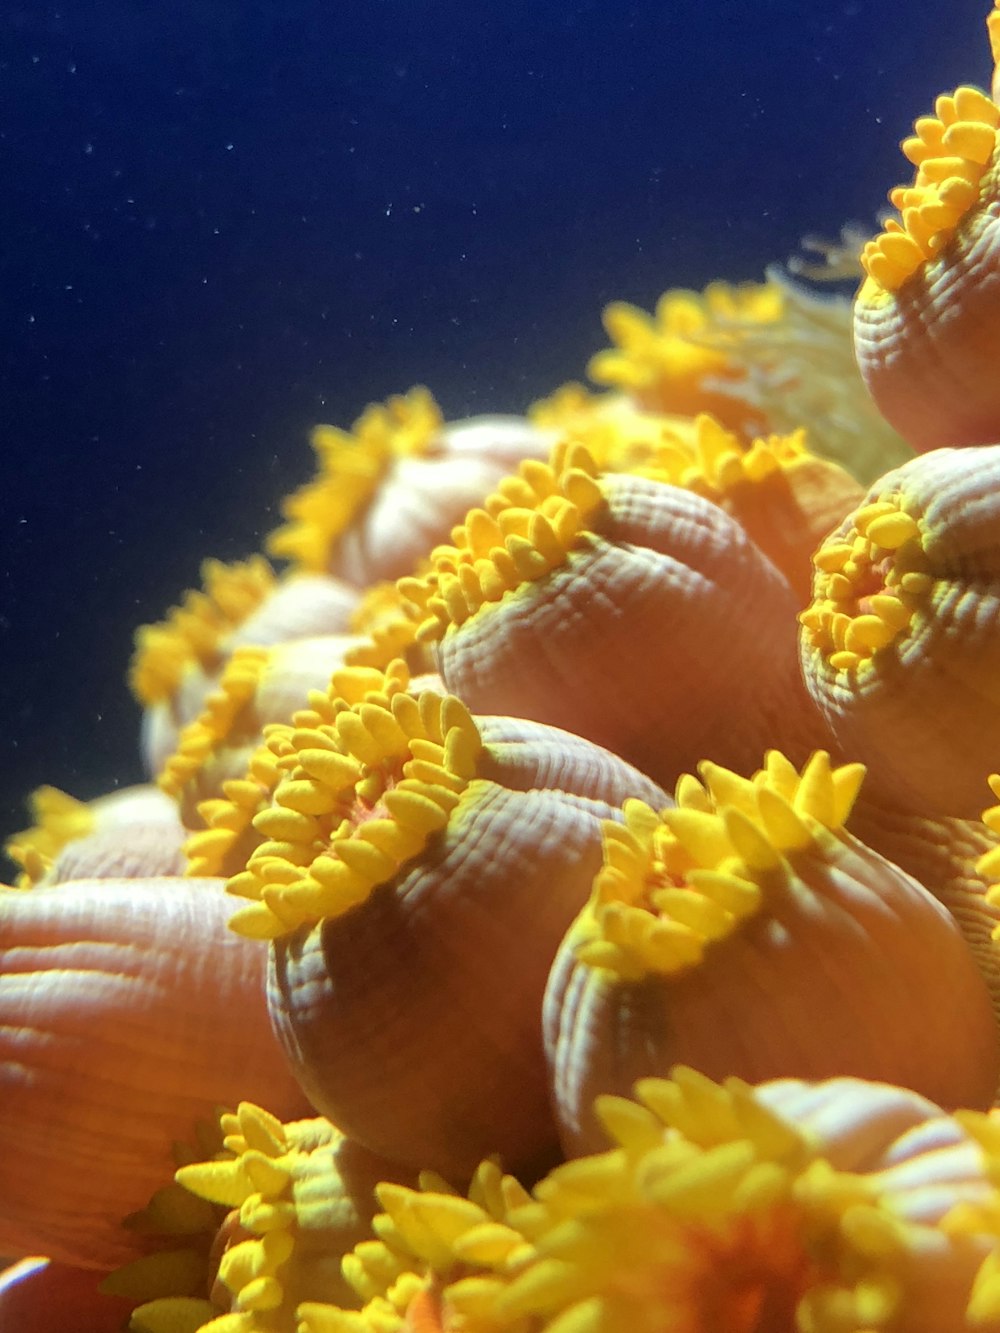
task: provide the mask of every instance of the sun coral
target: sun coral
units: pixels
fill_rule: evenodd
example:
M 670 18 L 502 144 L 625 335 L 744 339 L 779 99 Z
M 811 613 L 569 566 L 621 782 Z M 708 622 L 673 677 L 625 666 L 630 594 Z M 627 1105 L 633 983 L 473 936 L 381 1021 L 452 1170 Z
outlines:
M 516 1255 L 530 1252 L 521 1233 L 510 1223 L 518 1211 L 531 1201 L 528 1193 L 515 1177 L 503 1173 L 495 1160 L 484 1160 L 477 1168 L 466 1196 L 460 1196 L 447 1182 L 431 1173 L 422 1173 L 419 1190 L 380 1184 L 376 1194 L 384 1212 L 375 1218 L 373 1228 L 380 1239 L 362 1242 L 343 1260 L 343 1273 L 365 1305 L 360 1312 L 337 1310 L 316 1302 L 302 1306 L 302 1333 L 394 1333 L 405 1328 L 433 1330 L 470 1327 L 486 1333 L 507 1323 L 493 1312 L 501 1282 L 494 1274 Z
M 142 1251 L 142 1238 L 122 1228 L 124 1216 L 140 1208 L 172 1168 L 170 1143 L 191 1133 L 195 1120 L 246 1092 L 268 1100 L 285 1114 L 294 1114 L 303 1101 L 269 1028 L 263 991 L 266 960 L 260 950 L 225 929 L 230 907 L 218 881 L 152 880 L 75 882 L 23 892 L 0 890 L 0 1184 L 0 1250 L 16 1254 L 40 1253 L 69 1264 L 107 1268 Z
M 625 302 L 611 302 L 602 313 L 605 329 L 616 346 L 597 353 L 588 364 L 588 374 L 595 382 L 626 391 L 643 411 L 691 416 L 708 411 L 732 428 L 754 434 L 767 425 L 765 419 L 751 407 L 726 393 L 727 382 L 743 378 L 743 365 L 729 358 L 724 348 L 710 345 L 704 336 L 716 320 L 753 325 L 772 323 L 781 316 L 783 295 L 776 283 L 747 283 L 736 286 L 719 282 L 710 284 L 703 293 L 673 289 L 662 294 L 652 316 Z
M 159 1184 L 143 1208 L 127 1216 L 122 1226 L 142 1241 L 144 1253 L 100 1279 L 100 1291 L 127 1300 L 134 1307 L 167 1297 L 178 1298 L 188 1306 L 201 1302 L 211 1289 L 218 1266 L 219 1239 L 226 1221 L 226 1210 L 186 1190 L 176 1179 Z M 227 1156 L 218 1114 L 209 1119 L 198 1120 L 187 1140 L 175 1140 L 170 1149 L 174 1164 L 178 1169 L 206 1159 L 217 1161 Z M 134 1317 L 129 1327 L 139 1333 L 161 1333 L 156 1327 L 140 1331 Z M 177 1333 L 187 1327 L 177 1319 L 170 1327 Z
M 985 1205 L 996 1197 L 983 1152 L 959 1123 L 913 1092 L 844 1077 L 815 1085 L 785 1079 L 753 1088 L 734 1078 L 717 1085 L 690 1070 L 676 1069 L 672 1081 L 644 1080 L 637 1089 L 639 1103 L 603 1098 L 598 1108 L 616 1148 L 560 1167 L 535 1189 L 537 1203 L 514 1213 L 513 1222 L 530 1235 L 537 1256 L 507 1279 L 493 1307 L 505 1319 L 531 1317 L 534 1330 L 573 1326 L 579 1320 L 608 1333 L 726 1329 L 728 1333 L 799 1329 L 827 1333 L 850 1329 L 943 1333 L 966 1331 L 969 1290 L 993 1240 L 984 1225 L 956 1234 L 949 1221 L 961 1205 Z
M 202 1328 L 208 1333 L 296 1333 L 299 1326 L 296 1312 L 301 1302 L 350 1303 L 354 1293 L 341 1273 L 341 1256 L 366 1237 L 377 1206 L 374 1189 L 378 1182 L 415 1183 L 415 1175 L 349 1141 L 322 1117 L 284 1123 L 258 1106 L 243 1102 L 236 1113 L 221 1116 L 225 1150 L 214 1159 L 182 1166 L 175 1175 L 179 1184 L 199 1199 L 233 1210 L 221 1228 L 217 1275 L 210 1297 L 164 1296 L 141 1304 L 131 1319 L 134 1333 L 153 1333 L 162 1328 Z M 118 1274 L 105 1286 L 119 1287 L 124 1279 Z
M 38 788 L 28 800 L 36 824 L 10 837 L 3 850 L 21 868 L 16 887 L 92 878 L 139 878 L 181 874 L 184 867 L 182 845 L 185 833 L 173 801 L 153 785 L 139 785 L 119 790 L 85 803 L 53 787 Z
M 955 1117 L 963 1129 L 981 1148 L 985 1157 L 987 1177 L 995 1190 L 987 1200 L 965 1200 L 953 1207 L 944 1219 L 945 1228 L 951 1236 L 970 1245 L 977 1244 L 985 1231 L 992 1241 L 991 1251 L 977 1272 L 968 1306 L 968 1322 L 976 1329 L 1000 1327 L 1000 1117 L 995 1110 L 987 1116 L 973 1112 L 961 1112 Z
M 30 1257 L 0 1272 L 0 1327 L 13 1333 L 64 1333 L 71 1329 L 76 1333 L 119 1333 L 127 1324 L 131 1303 L 121 1298 L 100 1293 L 94 1271 L 56 1263 L 44 1258 Z
M 328 705 L 284 734 L 289 746 L 270 808 L 253 819 L 263 841 L 229 889 L 252 900 L 231 922 L 241 933 L 273 939 L 269 996 L 274 1026 L 309 1099 L 345 1131 L 388 1158 L 468 1174 L 486 1151 L 501 1151 L 512 1164 L 528 1165 L 554 1141 L 538 1018 L 546 974 L 560 937 L 581 904 L 600 858 L 600 825 L 628 794 L 661 790 L 618 758 L 576 737 L 519 719 L 472 718 L 460 700 L 431 691 L 412 697 L 400 662 L 388 676 L 359 670 L 336 674 Z M 360 679 L 369 682 L 359 701 L 349 706 L 341 691 Z
M 183 846 L 188 862 L 185 874 L 232 877 L 244 871 L 254 851 L 267 839 L 254 828 L 254 819 L 269 807 L 274 789 L 285 771 L 296 763 L 295 728 L 311 728 L 330 716 L 329 691 L 311 690 L 307 692 L 315 707 L 289 710 L 281 671 L 276 678 L 279 700 L 285 701 L 281 711 L 291 714 L 292 727 L 273 720 L 265 725 L 254 743 L 227 757 L 227 768 L 240 775 L 226 778 L 220 771 L 219 793 L 197 802 L 197 823 Z M 380 688 L 387 677 L 379 670 L 351 668 L 336 670 L 336 662 L 325 658 L 323 674 L 329 678 L 331 666 L 340 709 L 362 701 L 369 690 Z M 414 695 L 429 687 L 443 693 L 438 677 L 424 676 L 409 683 Z M 408 678 L 401 662 L 394 667 L 391 660 L 387 665 L 393 689 L 402 688 L 402 681 Z M 269 690 L 262 681 L 261 706 L 266 712 L 275 712 Z M 353 655 L 355 648 L 344 654 L 338 650 L 334 658 Z
M 607 747 L 666 785 L 707 756 L 737 768 L 752 766 L 769 743 L 779 745 L 801 760 L 827 736 L 802 684 L 792 639 L 795 599 L 787 582 L 734 520 L 715 504 L 671 484 L 625 473 L 601 473 L 581 445 L 556 448 L 550 464 L 527 463 L 456 530 L 453 545 L 434 550 L 428 575 L 400 582 L 421 642 L 432 643 L 444 683 L 475 711 L 527 717 L 557 725 Z
M 304 639 L 312 639 L 345 632 L 358 605 L 359 597 L 356 588 L 326 574 L 311 574 L 293 570 L 286 573 L 261 602 L 225 637 L 225 648 L 228 653 L 243 645 L 270 647 Z
M 246 561 L 227 566 L 218 560 L 205 560 L 201 569 L 203 590 L 186 593 L 180 606 L 171 609 L 165 621 L 140 627 L 135 636 L 135 651 L 130 669 L 129 684 L 136 698 L 147 706 L 166 700 L 175 693 L 188 666 L 195 663 L 206 672 L 213 672 L 220 665 L 220 644 L 228 633 L 243 622 L 275 586 L 276 578 L 268 562 L 259 555 Z
M 918 880 L 945 906 L 960 928 L 991 993 L 994 1011 L 1000 1022 L 1000 952 L 992 936 L 1000 921 L 1000 904 L 990 899 L 989 888 L 1000 867 L 996 854 L 1000 841 L 1000 817 L 988 810 L 980 820 L 921 814 L 871 794 L 866 783 L 852 812 L 850 829 L 862 841 Z
M 262 556 L 230 567 L 208 561 L 203 568 L 205 592 L 188 593 L 181 608 L 175 608 L 163 624 L 140 628 L 129 681 L 143 709 L 141 745 L 146 771 L 154 778 L 177 747 L 180 731 L 203 711 L 207 695 L 218 688 L 220 674 L 234 652 L 267 648 L 297 640 L 344 633 L 359 598 L 356 590 L 330 576 L 293 573 L 277 581 Z
M 235 648 L 196 718 L 180 730 L 175 751 L 167 758 L 157 780 L 162 790 L 177 799 L 186 828 L 199 830 L 203 823 L 197 812 L 200 803 L 221 796 L 228 780 L 244 777 L 266 726 L 289 722 L 295 713 L 308 705 L 311 692 L 325 690 L 334 671 L 342 665 L 349 650 L 362 641 L 352 635 L 331 635 L 299 639 L 269 648 L 242 646 Z
M 138 1333 L 1000 1333 L 1000 1113 L 980 1111 L 994 1099 L 1000 1066 L 1000 806 L 976 819 L 1000 749 L 1000 443 L 1000 264 L 1000 110 L 987 94 L 966 86 L 939 101 L 903 147 L 917 171 L 881 236 L 826 247 L 823 276 L 866 270 L 854 309 L 769 269 L 765 283 L 667 292 L 652 316 L 619 302 L 604 311 L 612 343 L 589 367 L 607 394 L 568 385 L 522 417 L 447 422 L 425 388 L 368 408 L 350 431 L 316 428 L 317 477 L 290 497 L 268 548 L 291 566 L 279 577 L 263 558 L 203 566 L 204 589 L 138 635 L 130 680 L 143 708 L 144 762 L 162 784 L 83 803 L 47 788 L 35 797 L 36 826 L 9 841 L 19 885 L 0 888 L 0 1250 L 53 1257 L 0 1280 L 0 1324 L 46 1333 L 77 1325 L 108 1333 L 129 1304 Z M 1000 66 L 1000 0 L 987 25 Z
M 803 429 L 786 436 L 774 435 L 746 442 L 703 413 L 680 429 L 665 427 L 658 442 L 639 447 L 631 440 L 618 459 L 610 456 L 603 470 L 625 472 L 688 489 L 719 505 L 736 519 L 761 550 L 782 573 L 799 601 L 807 600 L 811 582 L 811 556 L 822 539 L 861 498 L 864 489 L 848 472 L 810 452 Z
M 860 368 L 881 413 L 917 449 L 989 443 L 1000 437 L 1000 391 L 995 370 L 1000 344 L 1000 326 L 996 314 L 1000 293 L 1000 267 L 996 235 L 1000 180 L 997 152 L 1000 111 L 990 95 L 967 85 L 937 99 L 933 114 L 918 119 L 902 150 L 917 171 L 911 184 L 891 190 L 889 197 L 898 214 L 861 254 L 866 276 L 855 305 L 855 343 Z
M 715 1077 L 736 1074 L 752 1081 L 789 1074 L 820 1079 L 840 1072 L 905 1084 L 947 1105 L 989 1105 L 1000 1074 L 1000 1039 L 986 987 L 953 919 L 922 886 L 843 830 L 863 774 L 859 765 L 831 769 L 827 755 L 816 753 L 800 773 L 773 751 L 750 780 L 709 764 L 677 785 L 677 806 L 658 815 L 638 801 L 625 804 L 625 825 L 606 825 L 603 869 L 595 880 L 590 901 L 569 931 L 554 964 L 544 1001 L 543 1020 L 564 1149 L 571 1154 L 596 1148 L 601 1138 L 590 1109 L 597 1093 L 626 1092 L 638 1077 L 664 1073 L 678 1060 Z M 940 990 L 922 985 L 931 968 L 940 982 Z
M 982 819 L 983 828 L 989 841 L 985 848 L 979 840 L 975 849 L 979 855 L 967 854 L 977 877 L 974 889 L 979 890 L 984 882 L 987 886 L 981 902 L 978 896 L 974 899 L 976 910 L 974 921 L 980 932 L 989 930 L 991 949 L 983 944 L 978 952 L 984 953 L 993 964 L 992 973 L 1000 972 L 1000 950 L 996 947 L 1000 939 L 1000 805 L 994 805 L 983 812 Z M 989 778 L 989 786 L 995 798 L 1000 799 L 1000 775 L 992 774 Z M 996 987 L 1000 992 L 1000 982 Z
M 386 1185 L 377 1191 L 385 1213 L 374 1221 L 379 1240 L 362 1243 L 344 1262 L 344 1272 L 366 1304 L 359 1312 L 306 1303 L 300 1310 L 302 1333 L 404 1333 L 409 1330 L 544 1333 L 585 1328 L 601 1333 L 767 1333 L 865 1331 L 869 1333 L 969 1333 L 972 1327 L 997 1328 L 990 1266 L 998 1209 L 993 1155 L 998 1129 L 983 1117 L 949 1117 L 931 1102 L 907 1090 L 846 1077 L 813 1084 L 789 1078 L 753 1087 L 733 1077 L 720 1084 L 681 1066 L 670 1079 L 643 1079 L 635 1100 L 602 1097 L 597 1108 L 613 1147 L 554 1168 L 529 1194 L 491 1163 L 483 1163 L 466 1200 L 433 1179 L 416 1191 Z
M 545 454 L 552 440 L 521 418 L 497 416 L 446 424 L 429 391 L 420 387 L 369 407 L 348 432 L 322 425 L 314 431 L 312 442 L 319 464 L 316 478 L 287 499 L 282 508 L 288 522 L 268 538 L 268 549 L 303 570 L 328 571 L 361 588 L 405 574 L 430 545 L 445 538 L 452 525 L 521 459 Z
M 374 585 L 365 593 L 351 622 L 351 630 L 361 638 L 361 643 L 348 651 L 344 660 L 350 666 L 373 667 L 384 671 L 394 659 L 403 658 L 412 671 L 423 672 L 431 669 L 431 657 L 424 647 L 416 642 L 415 627 L 406 612 L 405 600 L 395 582 L 383 582 Z M 418 567 L 422 572 L 426 566 L 426 561 L 421 561 Z
M 810 558 L 817 544 L 864 493 L 861 484 L 845 469 L 814 454 L 807 444 L 805 430 L 748 440 L 729 430 L 707 412 L 693 418 L 659 417 L 639 411 L 619 395 L 588 397 L 581 386 L 566 385 L 547 403 L 534 405 L 540 420 L 557 422 L 564 445 L 582 444 L 601 472 L 625 472 L 680 486 L 715 502 L 739 520 L 757 544 L 787 578 L 797 597 L 807 598 L 811 573 Z
M 876 795 L 924 814 L 977 817 L 982 806 L 985 780 L 1000 752 L 1000 734 L 994 722 L 1000 697 L 1000 529 L 997 522 L 997 491 L 1000 484 L 1000 445 L 973 450 L 941 450 L 919 457 L 875 482 L 860 506 L 827 539 L 815 554 L 814 599 L 802 616 L 801 655 L 807 686 L 843 752 L 864 759 Z

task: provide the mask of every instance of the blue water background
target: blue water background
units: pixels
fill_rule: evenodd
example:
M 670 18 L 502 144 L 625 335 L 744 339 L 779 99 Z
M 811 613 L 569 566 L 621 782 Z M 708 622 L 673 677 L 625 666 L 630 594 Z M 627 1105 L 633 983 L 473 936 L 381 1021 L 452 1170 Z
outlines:
M 317 419 L 349 424 L 368 401 L 426 382 L 450 415 L 515 409 L 582 372 L 588 355 L 604 344 L 599 308 L 614 297 L 650 306 L 665 287 L 758 277 L 809 231 L 832 235 L 849 219 L 869 222 L 905 169 L 896 143 L 940 91 L 989 77 L 982 0 L 919 7 L 901 0 L 614 3 L 419 3 L 415 0 L 224 2 L 220 0 L 70 0 L 60 5 L 7 2 L 0 9 L 0 413 L 0 832 L 23 824 L 22 794 L 46 781 L 86 797 L 138 777 L 136 711 L 122 685 L 134 626 L 156 617 L 196 580 L 201 558 L 247 555 L 277 521 L 276 501 L 311 472 L 306 432 Z

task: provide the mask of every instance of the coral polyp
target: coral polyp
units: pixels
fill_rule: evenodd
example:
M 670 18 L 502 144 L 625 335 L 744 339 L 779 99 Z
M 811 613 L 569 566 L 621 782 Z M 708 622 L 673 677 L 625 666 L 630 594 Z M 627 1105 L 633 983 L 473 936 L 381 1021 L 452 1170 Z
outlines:
M 849 228 L 825 253 L 827 276 L 864 275 L 853 305 L 770 268 L 764 282 L 667 291 L 651 315 L 620 301 L 604 310 L 611 342 L 587 368 L 603 392 L 568 383 L 524 415 L 449 420 L 423 387 L 367 408 L 350 428 L 316 427 L 317 475 L 285 499 L 265 557 L 203 565 L 203 587 L 138 635 L 129 681 L 144 711 L 141 747 L 150 782 L 87 802 L 47 787 L 32 797 L 34 824 L 7 842 L 16 882 L 0 890 L 0 1251 L 25 1260 L 0 1279 L 0 1326 L 23 1333 L 470 1333 L 975 1333 L 1000 1327 L 1000 806 L 1000 673 L 1000 434 L 997 101 L 969 85 L 940 98 L 903 147 L 916 176 L 890 195 L 898 214 L 873 238 Z M 994 61 L 1000 59 L 1000 0 L 988 22 Z
M 1000 275 L 996 230 L 1000 177 L 997 146 L 1000 112 L 991 94 L 969 85 L 937 98 L 933 114 L 919 118 L 902 151 L 917 170 L 911 183 L 892 190 L 888 198 L 897 212 L 861 253 L 866 276 L 855 305 L 855 343 L 861 372 L 880 411 L 915 449 L 993 443 L 1000 432 L 1000 399 L 993 372 L 1000 336 L 996 315 Z M 995 18 L 990 17 L 995 59 Z
M 936 450 L 889 472 L 871 487 L 860 505 L 826 539 L 814 554 L 813 602 L 802 614 L 801 655 L 807 686 L 843 751 L 863 755 L 874 784 L 887 796 L 926 812 L 975 817 L 982 807 L 984 785 L 999 738 L 992 732 L 1000 642 L 996 637 L 998 594 L 994 581 L 1000 532 L 994 508 L 1000 446 L 984 446 L 976 450 Z
M 543 1025 L 563 1146 L 571 1154 L 600 1145 L 592 1108 L 598 1093 L 627 1093 L 638 1078 L 667 1071 L 679 1061 L 715 1077 L 729 1071 L 754 1082 L 786 1072 L 819 1079 L 840 1072 L 902 1084 L 949 1105 L 989 1105 L 1000 1071 L 1000 1050 L 987 987 L 954 920 L 924 887 L 843 830 L 863 777 L 857 764 L 831 769 L 828 755 L 817 752 L 799 773 L 781 754 L 772 751 L 759 771 L 746 779 L 710 763 L 677 784 L 676 805 L 657 814 L 638 802 L 625 803 L 625 827 L 605 825 L 604 864 L 593 884 L 590 899 L 564 938 L 552 967 L 543 1007 Z M 919 979 L 934 959 L 953 1008 L 935 992 L 931 1006 L 921 1012 Z

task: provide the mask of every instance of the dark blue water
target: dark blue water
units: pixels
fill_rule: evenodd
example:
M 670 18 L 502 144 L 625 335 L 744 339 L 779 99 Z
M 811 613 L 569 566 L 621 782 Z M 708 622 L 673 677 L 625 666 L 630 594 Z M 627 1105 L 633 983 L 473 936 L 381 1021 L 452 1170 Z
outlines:
M 67 0 L 65 5 L 9 2 L 0 8 L 0 376 L 3 527 L 0 548 L 0 826 L 21 825 L 20 795 L 47 781 L 86 797 L 137 776 L 134 711 L 122 684 L 135 625 L 158 616 L 195 578 L 205 554 L 231 559 L 253 551 L 276 521 L 276 501 L 311 471 L 306 431 L 317 419 L 349 424 L 368 401 L 424 381 L 451 415 L 518 408 L 581 371 L 603 340 L 598 311 L 613 296 L 649 306 L 664 287 L 760 277 L 764 264 L 789 255 L 804 232 L 834 234 L 847 219 L 870 221 L 905 168 L 896 143 L 938 92 L 989 76 L 982 0 L 923 7 L 901 0 L 803 5 L 802 0 L 488 3 L 404 0 L 228 0 Z

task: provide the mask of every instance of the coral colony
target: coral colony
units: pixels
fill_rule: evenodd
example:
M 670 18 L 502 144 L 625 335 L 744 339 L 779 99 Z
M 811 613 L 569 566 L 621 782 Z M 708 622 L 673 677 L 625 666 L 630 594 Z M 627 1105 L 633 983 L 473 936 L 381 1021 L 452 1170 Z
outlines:
M 567 384 L 521 417 L 446 422 L 423 387 L 368 408 L 350 430 L 317 427 L 315 479 L 288 498 L 264 556 L 203 567 L 203 587 L 138 635 L 129 683 L 144 707 L 143 750 L 151 782 L 85 804 L 50 788 L 33 795 L 34 826 L 7 842 L 17 881 L 0 893 L 0 1248 L 12 1265 L 0 1288 L 4 1330 L 160 1333 L 947 1333 L 1000 1328 L 1000 917 L 1000 800 L 1000 535 L 1000 109 L 988 93 L 967 86 L 939 99 L 902 147 L 915 170 L 882 234 L 829 249 L 829 270 L 863 272 L 855 301 L 826 297 L 776 272 L 763 283 L 665 294 L 653 315 L 619 303 L 604 312 L 611 344 L 587 368 L 597 390 Z M 1000 57 L 1000 6 L 987 20 L 995 61 Z

